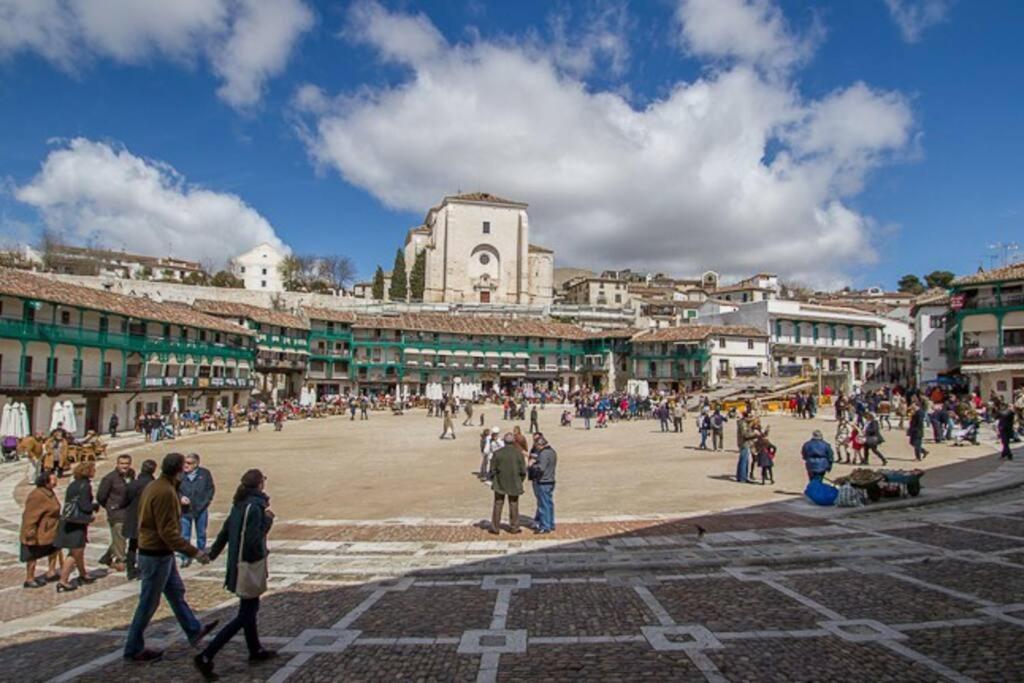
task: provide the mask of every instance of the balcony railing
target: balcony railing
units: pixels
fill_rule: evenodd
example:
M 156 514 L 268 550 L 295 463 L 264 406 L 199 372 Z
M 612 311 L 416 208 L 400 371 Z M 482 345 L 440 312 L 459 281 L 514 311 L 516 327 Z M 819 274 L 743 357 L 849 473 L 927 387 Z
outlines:
M 985 309 L 1016 306 L 1020 306 L 1024 305 L 1024 293 L 1004 293 L 998 297 L 994 295 L 976 297 L 964 300 L 961 310 Z
M 4 338 L 88 347 L 107 348 L 146 355 L 160 353 L 183 355 L 216 356 L 226 358 L 249 359 L 254 355 L 254 349 L 180 338 L 152 337 L 34 322 L 7 320 L 0 320 L 0 338 Z
M 28 390 L 111 391 L 129 390 L 134 391 L 143 391 L 172 390 L 209 387 L 246 388 L 253 386 L 253 378 L 221 377 L 206 378 L 194 377 L 145 377 L 131 376 L 123 377 L 119 375 L 102 376 L 95 374 L 78 375 L 66 372 L 50 373 L 35 371 L 23 375 L 16 370 L 5 370 L 0 375 L 0 386 Z
M 962 362 L 973 362 L 995 360 L 1006 358 L 1019 359 L 1024 358 L 1024 345 L 1014 345 L 1010 346 L 999 347 L 983 346 L 972 346 L 964 347 L 961 351 L 960 357 Z

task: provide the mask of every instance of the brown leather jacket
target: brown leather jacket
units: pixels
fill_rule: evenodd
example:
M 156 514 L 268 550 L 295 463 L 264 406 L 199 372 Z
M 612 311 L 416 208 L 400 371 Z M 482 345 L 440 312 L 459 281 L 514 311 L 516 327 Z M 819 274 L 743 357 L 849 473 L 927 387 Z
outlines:
M 174 481 L 162 474 L 144 489 L 138 510 L 138 544 L 141 555 L 167 555 L 177 551 L 192 558 L 198 554 L 198 550 L 187 542 L 181 535 L 181 510 L 178 489 Z
M 21 543 L 27 545 L 49 545 L 54 542 L 60 520 L 61 504 L 53 491 L 45 487 L 35 487 L 27 497 L 22 519 L 20 534 Z

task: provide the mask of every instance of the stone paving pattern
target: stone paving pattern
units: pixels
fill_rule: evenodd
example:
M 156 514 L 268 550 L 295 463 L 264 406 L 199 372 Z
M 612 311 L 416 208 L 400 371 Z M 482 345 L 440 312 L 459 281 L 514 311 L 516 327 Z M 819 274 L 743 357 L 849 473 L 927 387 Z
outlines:
M 685 519 L 620 519 L 560 524 L 556 537 L 490 537 L 470 524 L 291 522 L 278 525 L 272 538 L 271 589 L 261 603 L 260 628 L 265 645 L 282 651 L 278 660 L 250 666 L 240 635 L 217 658 L 217 670 L 225 681 L 626 681 L 1024 681 L 1024 500 L 1019 489 L 943 504 L 836 517 L 802 513 L 800 507 L 752 509 Z M 148 645 L 168 648 L 164 661 L 146 667 L 121 661 L 124 630 L 134 610 L 139 585 L 111 575 L 70 594 L 21 589 L 21 565 L 16 561 L 17 503 L 12 475 L 0 470 L 0 669 L 6 681 L 198 681 L 190 649 L 165 606 L 158 612 L 147 636 Z M 223 589 L 223 561 L 184 570 L 189 601 L 205 618 L 230 619 L 237 601 Z M 97 527 L 88 551 L 91 567 L 102 550 L 105 531 Z

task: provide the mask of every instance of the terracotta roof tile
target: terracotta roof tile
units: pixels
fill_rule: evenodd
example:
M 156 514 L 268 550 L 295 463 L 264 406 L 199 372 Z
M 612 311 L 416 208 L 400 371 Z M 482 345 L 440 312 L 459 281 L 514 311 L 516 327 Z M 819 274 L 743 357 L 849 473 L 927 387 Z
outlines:
M 958 278 L 952 282 L 954 286 L 1016 280 L 1024 280 L 1024 261 L 999 268 L 990 270 L 982 271 L 969 275 Z
M 763 331 L 751 326 L 733 325 L 702 325 L 691 324 L 641 332 L 634 337 L 633 341 L 638 343 L 663 342 L 700 341 L 712 336 L 729 336 L 744 337 L 767 338 L 767 334 Z
M 23 298 L 111 313 L 147 321 L 168 323 L 247 336 L 254 335 L 251 331 L 236 324 L 203 313 L 193 308 L 181 304 L 158 302 L 149 299 L 129 296 L 71 284 L 18 270 L 0 268 L 0 293 Z
M 418 313 L 404 313 L 397 315 L 358 315 L 354 328 L 361 329 L 387 329 L 486 336 L 511 336 L 581 340 L 586 338 L 587 332 L 574 324 L 541 321 L 536 319 L 449 315 Z
M 197 299 L 194 303 L 195 308 L 199 310 L 214 316 L 251 319 L 257 322 L 283 327 L 309 330 L 309 323 L 301 317 L 281 311 L 247 304 L 215 300 Z
M 473 192 L 469 193 L 465 193 L 449 196 L 444 199 L 449 200 L 479 202 L 484 202 L 496 204 L 519 205 L 525 205 L 524 203 L 511 200 L 496 196 L 486 192 Z
M 355 323 L 357 316 L 355 312 L 342 310 L 313 307 L 307 307 L 303 309 L 304 315 L 310 320 L 317 320 L 346 323 Z

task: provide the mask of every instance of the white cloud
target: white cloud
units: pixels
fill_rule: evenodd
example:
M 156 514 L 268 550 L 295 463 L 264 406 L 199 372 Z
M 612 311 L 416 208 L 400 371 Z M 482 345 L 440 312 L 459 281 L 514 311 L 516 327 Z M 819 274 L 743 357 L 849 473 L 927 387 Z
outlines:
M 734 60 L 772 70 L 787 69 L 809 58 L 820 35 L 820 28 L 816 26 L 803 38 L 792 33 L 781 10 L 770 0 L 679 0 L 676 15 L 684 48 L 696 57 Z
M 887 6 L 891 16 L 898 26 L 905 41 L 910 43 L 914 43 L 919 41 L 924 30 L 946 20 L 953 3 L 952 0 L 884 0 Z
M 62 0 L 0 0 L 0 58 L 24 51 L 35 52 L 66 71 L 74 72 L 91 59 L 108 58 L 125 64 L 139 64 L 155 58 L 165 58 L 188 65 L 205 58 L 223 82 L 217 93 L 234 107 L 247 107 L 259 101 L 266 81 L 283 70 L 299 37 L 313 26 L 313 12 L 300 0 Z
M 236 195 L 217 192 L 188 184 L 180 174 L 167 164 L 135 156 L 125 149 L 77 137 L 50 152 L 37 175 L 29 182 L 13 191 L 16 199 L 38 210 L 48 227 L 75 243 L 94 243 L 103 246 L 148 254 L 177 256 L 223 263 L 228 258 L 264 241 L 285 248 L 268 221 Z
M 593 91 L 560 67 L 555 56 L 509 40 L 449 44 L 427 20 L 406 21 L 373 5 L 370 15 L 382 20 L 363 33 L 387 60 L 397 54 L 386 25 L 403 27 L 402 45 L 430 45 L 402 55 L 412 74 L 402 83 L 333 96 L 309 85 L 296 95 L 297 106 L 305 111 L 305 134 L 310 156 L 391 207 L 420 212 L 451 191 L 479 189 L 530 202 L 533 241 L 555 248 L 559 263 L 654 269 L 683 274 L 714 268 L 733 275 L 766 268 L 814 282 L 837 281 L 859 264 L 872 261 L 871 220 L 848 207 L 845 200 L 860 187 L 871 170 L 907 145 L 914 125 L 908 103 L 897 93 L 879 92 L 859 83 L 817 100 L 805 100 L 789 79 L 740 62 L 691 82 L 677 82 L 666 95 L 639 110 L 614 91 Z

